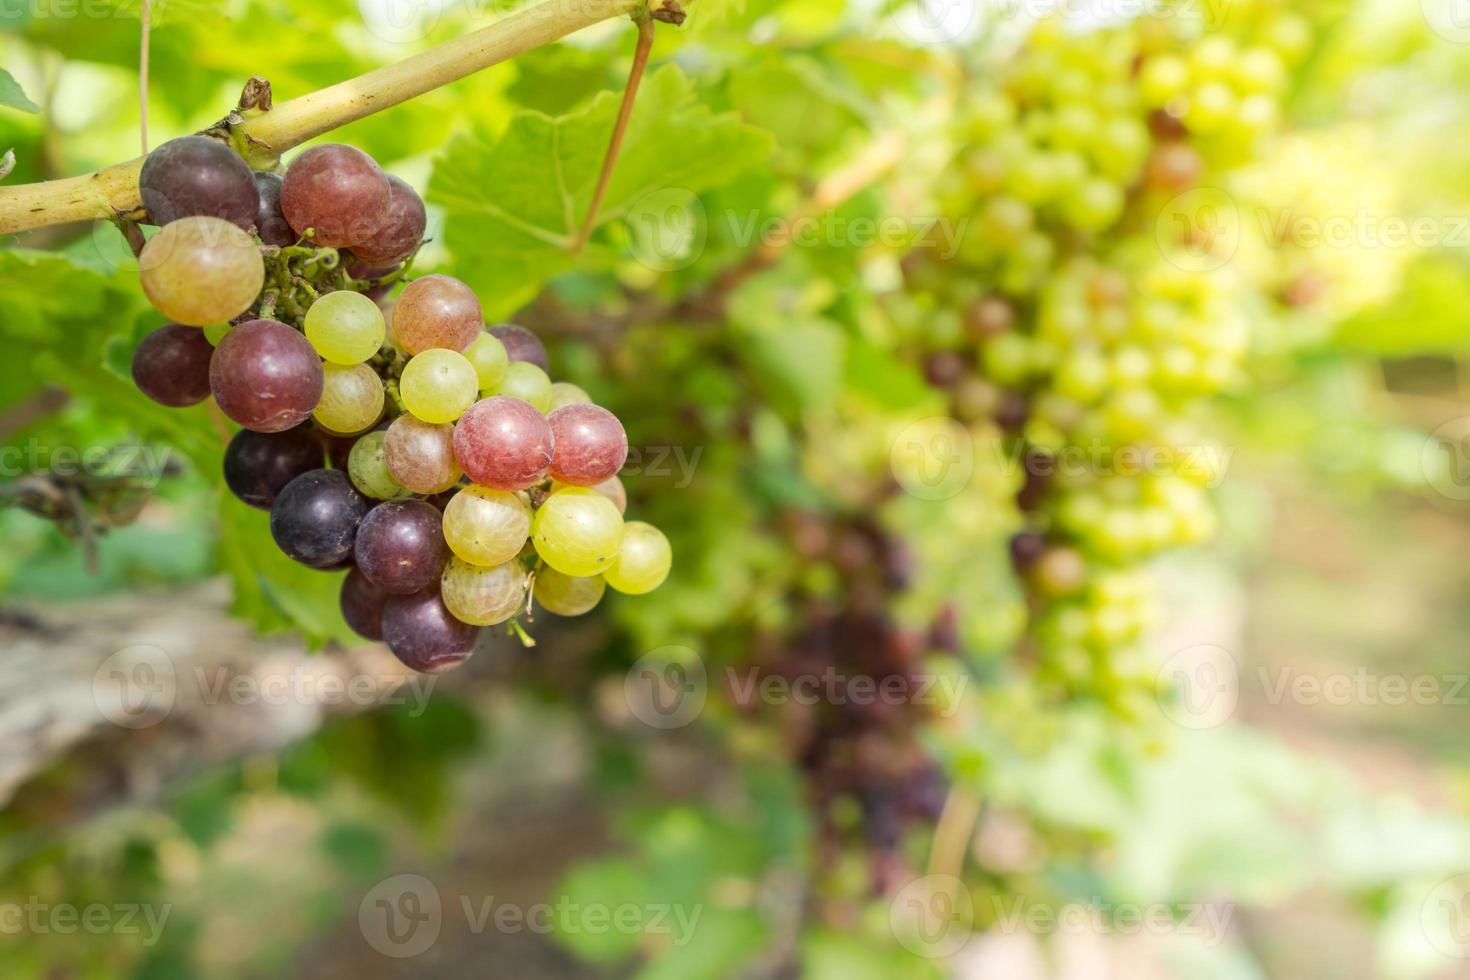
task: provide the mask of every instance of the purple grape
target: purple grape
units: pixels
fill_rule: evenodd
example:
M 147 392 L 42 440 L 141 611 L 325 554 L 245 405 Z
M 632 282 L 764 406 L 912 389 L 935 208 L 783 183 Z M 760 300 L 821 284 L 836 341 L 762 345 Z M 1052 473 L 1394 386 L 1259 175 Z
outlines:
M 281 192 L 282 211 L 293 230 L 303 236 L 311 231 L 311 241 L 318 245 L 336 247 L 351 246 L 370 239 L 387 217 L 390 198 L 390 185 L 387 177 L 372 158 L 358 149 L 341 144 L 325 144 L 308 150 L 296 157 L 286 171 Z
M 299 475 L 323 467 L 323 449 L 307 428 L 299 427 L 279 433 L 265 433 L 243 430 L 236 434 L 225 451 L 223 473 L 227 486 L 242 501 L 254 507 L 269 510 L 284 487 Z
M 365 639 L 380 642 L 383 638 L 383 608 L 391 595 L 375 584 L 358 569 L 352 569 L 344 579 L 340 595 L 340 608 L 345 622 L 352 631 Z
M 287 222 L 281 209 L 280 201 L 283 178 L 277 174 L 268 172 L 255 172 L 254 177 L 259 197 L 259 205 L 255 219 L 256 231 L 263 244 L 284 247 L 297 243 L 298 237 Z
M 389 648 L 405 665 L 419 672 L 436 673 L 457 667 L 473 653 L 479 629 L 454 619 L 436 591 L 425 591 L 412 595 L 391 597 L 385 605 L 382 618 L 383 637 Z
M 271 508 L 270 527 L 273 538 L 284 553 L 303 564 L 323 570 L 338 567 L 353 555 L 356 533 L 370 506 L 370 501 L 354 488 L 344 473 L 335 470 L 317 469 L 298 476 L 282 489 Z
M 171 407 L 183 407 L 203 401 L 210 393 L 210 363 L 214 350 L 199 328 L 173 324 L 168 324 L 152 332 L 140 342 L 133 355 L 131 367 L 133 379 L 141 392 L 159 404 Z
M 545 347 L 536 335 L 523 327 L 511 324 L 505 324 L 487 328 L 505 347 L 511 361 L 524 361 L 534 364 L 549 373 L 549 357 Z
M 425 589 L 438 580 L 450 555 L 442 530 L 441 513 L 432 504 L 419 500 L 395 500 L 379 504 L 370 511 L 358 529 L 355 546 L 357 566 L 370 580 L 391 594 L 406 595 Z
M 594 486 L 614 476 L 621 470 L 628 453 L 628 442 L 624 428 L 613 413 L 593 404 L 575 403 L 555 410 L 547 418 L 553 437 L 553 454 L 548 473 L 556 480 L 573 485 Z
M 464 472 L 477 484 L 506 491 L 526 489 L 545 478 L 553 453 L 553 434 L 547 419 L 531 405 L 518 399 L 497 396 L 479 401 L 468 409 L 456 424 L 453 439 L 454 454 Z
M 304 335 L 284 323 L 272 320 L 251 320 L 231 330 L 215 349 L 210 370 L 211 389 L 222 412 L 245 428 L 263 432 L 279 432 L 300 424 L 313 412 L 322 394 L 324 374 L 320 358 Z
M 142 202 L 154 224 L 162 226 L 183 217 L 201 215 L 221 218 L 247 230 L 255 223 L 259 206 L 259 196 L 250 166 L 225 144 L 203 136 L 191 135 L 164 142 L 149 154 L 140 172 L 139 187 Z
M 365 240 L 352 245 L 352 254 L 363 262 L 373 266 L 393 267 L 409 258 L 422 240 L 426 225 L 426 214 L 422 200 L 412 187 L 396 176 L 386 175 L 390 185 L 390 198 L 386 217 L 382 225 Z

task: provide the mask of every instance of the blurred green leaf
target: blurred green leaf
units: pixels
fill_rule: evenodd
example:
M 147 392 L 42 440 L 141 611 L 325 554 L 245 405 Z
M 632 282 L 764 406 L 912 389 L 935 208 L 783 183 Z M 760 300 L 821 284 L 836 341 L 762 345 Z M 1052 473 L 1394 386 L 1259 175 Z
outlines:
M 33 114 L 40 112 L 40 107 L 28 98 L 20 85 L 9 72 L 0 67 L 0 105 L 9 107 Z

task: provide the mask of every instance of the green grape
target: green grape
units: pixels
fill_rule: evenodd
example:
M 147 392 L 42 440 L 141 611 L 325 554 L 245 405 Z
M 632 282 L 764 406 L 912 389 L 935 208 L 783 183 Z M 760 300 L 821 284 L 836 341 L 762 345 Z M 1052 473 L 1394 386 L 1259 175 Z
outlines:
M 550 494 L 536 512 L 532 522 L 532 541 L 539 556 L 550 566 L 566 574 L 581 577 L 602 574 L 616 558 L 624 533 L 623 519 L 616 506 L 608 497 L 591 488 L 567 487 Z
M 556 382 L 551 384 L 547 413 L 570 404 L 591 404 L 593 399 L 579 386 L 566 382 Z
M 212 346 L 217 346 L 223 339 L 234 327 L 233 323 L 227 321 L 220 323 L 212 324 L 203 328 L 204 336 Z
M 665 535 L 652 525 L 639 521 L 626 522 L 621 547 L 616 558 L 603 574 L 607 584 L 619 592 L 632 595 L 644 594 L 658 588 L 668 576 L 672 563 L 671 547 Z
M 582 615 L 595 607 L 601 601 L 606 589 L 606 584 L 601 576 L 577 577 L 566 575 L 551 567 L 545 567 L 537 572 L 533 588 L 535 600 L 548 611 L 556 615 L 567 617 Z
M 414 356 L 404 368 L 398 385 L 406 409 L 415 417 L 427 422 L 438 424 L 456 421 L 475 401 L 480 389 L 475 369 L 466 357 L 458 352 L 442 348 L 430 348 Z
M 472 565 L 455 556 L 447 564 L 441 578 L 441 597 L 445 606 L 456 619 L 471 626 L 490 626 L 502 623 L 513 617 L 525 604 L 527 573 L 524 565 L 515 559 L 493 566 Z
M 552 394 L 551 382 L 545 372 L 536 365 L 526 361 L 514 361 L 509 364 L 505 376 L 492 394 L 515 398 L 528 403 L 545 415 L 550 409 Z
M 326 363 L 324 367 L 324 383 L 321 398 L 312 414 L 316 421 L 332 432 L 346 435 L 360 432 L 374 425 L 382 415 L 385 401 L 385 392 L 383 382 L 368 364 L 359 364 L 348 366 Z
M 504 344 L 495 336 L 487 332 L 482 332 L 464 353 L 474 369 L 477 377 L 480 393 L 488 393 L 494 390 L 503 380 L 510 363 L 509 356 Z
M 408 492 L 394 480 L 385 460 L 383 446 L 387 431 L 374 431 L 365 434 L 356 441 L 350 451 L 348 461 L 348 475 L 355 487 L 366 496 L 374 499 L 385 500 L 406 496 Z
M 531 510 L 520 494 L 501 491 L 477 485 L 470 485 L 463 488 L 451 498 L 443 512 L 443 534 L 452 551 L 463 560 L 474 565 L 491 566 L 506 562 L 518 555 L 529 538 L 531 526 Z
M 222 218 L 194 214 L 170 222 L 149 239 L 138 256 L 140 285 L 151 303 L 170 320 L 180 324 L 200 327 L 231 320 L 248 309 L 258 296 L 264 282 L 264 263 L 255 240 L 238 226 Z
M 368 360 L 378 353 L 385 341 L 386 327 L 383 312 L 373 300 L 362 294 L 348 290 L 340 290 L 322 295 L 308 308 L 304 321 L 305 336 L 326 362 L 341 365 L 354 365 Z

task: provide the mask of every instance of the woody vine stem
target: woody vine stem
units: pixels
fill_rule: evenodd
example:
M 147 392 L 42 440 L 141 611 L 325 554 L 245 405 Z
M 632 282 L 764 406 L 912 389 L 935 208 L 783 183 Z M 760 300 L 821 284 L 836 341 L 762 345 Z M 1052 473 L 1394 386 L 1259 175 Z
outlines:
M 257 169 L 274 165 L 284 152 L 310 139 L 567 36 L 592 25 L 619 16 L 632 16 L 640 23 L 640 51 L 649 19 L 679 24 L 685 16 L 676 0 L 543 0 L 482 29 L 461 36 L 396 63 L 266 109 L 245 107 L 225 121 L 233 143 Z M 135 215 L 141 210 L 138 181 L 144 158 L 140 157 L 81 176 L 18 186 L 0 186 L 0 236 L 63 223 Z M 615 158 L 627 112 L 623 112 L 609 148 L 610 157 Z

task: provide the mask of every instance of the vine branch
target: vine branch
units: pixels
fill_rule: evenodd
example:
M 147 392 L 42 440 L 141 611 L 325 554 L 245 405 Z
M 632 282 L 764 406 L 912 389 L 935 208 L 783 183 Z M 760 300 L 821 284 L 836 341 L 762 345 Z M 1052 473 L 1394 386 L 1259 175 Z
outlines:
M 585 218 L 568 250 L 575 254 L 581 251 L 594 229 L 597 215 L 611 179 L 637 93 L 648 62 L 654 36 L 654 22 L 649 16 L 637 20 L 638 39 L 629 76 L 595 190 Z
M 246 149 L 249 161 L 256 167 L 270 167 L 286 151 L 310 139 L 611 18 L 638 13 L 641 19 L 671 20 L 677 7 L 669 0 L 543 0 L 486 27 L 454 39 L 403 60 L 278 105 L 245 119 L 237 128 L 238 145 Z M 140 157 L 86 175 L 32 184 L 0 187 L 0 236 L 68 222 L 108 218 L 116 214 L 134 214 L 142 207 L 137 182 L 144 158 Z

